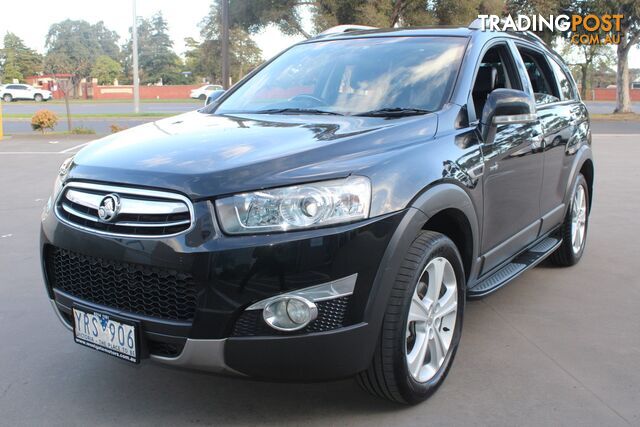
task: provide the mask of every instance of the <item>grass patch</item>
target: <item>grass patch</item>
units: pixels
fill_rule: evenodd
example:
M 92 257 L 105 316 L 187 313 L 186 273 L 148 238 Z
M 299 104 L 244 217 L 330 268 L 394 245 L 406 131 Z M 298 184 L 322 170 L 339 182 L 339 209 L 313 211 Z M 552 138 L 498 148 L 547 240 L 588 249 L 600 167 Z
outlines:
M 89 128 L 81 127 L 75 127 L 69 132 L 70 134 L 81 135 L 92 135 L 96 134 L 95 130 Z
M 593 120 L 619 121 L 640 121 L 640 114 L 634 113 L 623 113 L 617 114 L 612 113 L 608 114 L 590 114 L 590 118 Z

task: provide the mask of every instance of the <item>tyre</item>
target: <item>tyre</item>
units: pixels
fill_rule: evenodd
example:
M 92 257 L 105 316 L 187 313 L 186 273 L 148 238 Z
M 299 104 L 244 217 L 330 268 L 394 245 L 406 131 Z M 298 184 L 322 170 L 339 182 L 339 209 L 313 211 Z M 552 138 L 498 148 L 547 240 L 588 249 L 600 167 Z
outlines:
M 40 94 L 35 94 L 34 98 L 35 102 L 42 102 L 43 100 L 43 96 Z
M 4 102 L 12 102 L 13 98 L 12 95 L 8 94 L 4 94 L 2 98 Z
M 199 95 L 198 99 L 203 101 L 206 100 L 207 96 L 204 94 L 200 94 L 202 95 Z
M 577 179 L 572 192 L 571 203 L 563 223 L 560 231 L 562 243 L 550 258 L 553 263 L 560 266 L 571 266 L 576 264 L 581 258 L 584 252 L 587 237 L 589 213 L 589 195 L 588 186 L 586 180 L 581 173 Z
M 406 254 L 393 286 L 385 314 L 378 344 L 370 367 L 358 375 L 357 381 L 364 389 L 373 394 L 399 403 L 416 404 L 428 398 L 443 382 L 453 361 L 461 336 L 466 284 L 461 258 L 455 244 L 443 234 L 423 230 L 413 242 Z

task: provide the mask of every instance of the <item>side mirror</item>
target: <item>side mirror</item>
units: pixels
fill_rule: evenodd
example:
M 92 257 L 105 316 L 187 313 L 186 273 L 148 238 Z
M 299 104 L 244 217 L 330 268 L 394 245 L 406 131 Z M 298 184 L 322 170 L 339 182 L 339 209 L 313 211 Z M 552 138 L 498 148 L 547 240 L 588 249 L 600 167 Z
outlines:
M 206 106 L 217 100 L 219 98 L 225 93 L 225 90 L 214 90 L 213 92 L 208 95 L 205 101 L 205 106 Z
M 518 90 L 501 88 L 493 90 L 489 95 L 483 109 L 481 121 L 483 138 L 486 142 L 491 129 L 495 130 L 496 125 L 509 124 L 516 124 L 531 123 L 537 121 L 537 116 L 534 102 L 529 95 L 522 91 Z

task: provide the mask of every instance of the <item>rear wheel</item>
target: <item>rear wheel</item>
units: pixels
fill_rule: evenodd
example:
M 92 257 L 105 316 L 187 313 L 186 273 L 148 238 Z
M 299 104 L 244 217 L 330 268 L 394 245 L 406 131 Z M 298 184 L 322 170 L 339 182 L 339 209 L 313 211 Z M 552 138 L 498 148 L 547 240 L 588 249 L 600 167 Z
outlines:
M 12 95 L 8 94 L 4 94 L 2 99 L 4 100 L 2 101 L 9 103 L 7 102 L 12 102 L 13 98 Z
M 563 241 L 559 248 L 553 253 L 550 259 L 555 264 L 561 266 L 568 266 L 575 265 L 581 258 L 583 254 L 586 242 L 588 228 L 589 208 L 589 195 L 587 183 L 583 175 L 580 174 L 577 179 L 572 193 L 571 204 L 567 213 L 561 229 L 561 236 Z
M 40 94 L 35 94 L 34 98 L 35 102 L 42 102 L 43 100 L 43 96 Z
M 395 281 L 385 314 L 380 338 L 370 367 L 358 375 L 358 382 L 366 390 L 376 395 L 396 402 L 414 404 L 423 401 L 436 391 L 445 379 L 460 341 L 465 292 L 465 279 L 460 256 L 456 247 L 450 239 L 440 233 L 424 231 L 415 239 L 407 253 Z

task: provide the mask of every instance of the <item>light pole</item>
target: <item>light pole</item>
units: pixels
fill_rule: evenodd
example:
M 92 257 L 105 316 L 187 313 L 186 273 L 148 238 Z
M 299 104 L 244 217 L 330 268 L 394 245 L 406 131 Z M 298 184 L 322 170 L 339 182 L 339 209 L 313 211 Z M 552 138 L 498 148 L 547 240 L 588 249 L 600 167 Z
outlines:
M 134 113 L 139 113 L 140 109 L 139 79 L 138 62 L 138 48 L 137 25 L 136 0 L 132 0 L 133 4 L 133 16 L 132 39 L 133 73 L 133 89 L 134 109 Z
M 222 85 L 225 90 L 229 88 L 229 21 L 228 0 L 222 0 L 221 10 L 222 44 L 221 48 L 222 52 Z

